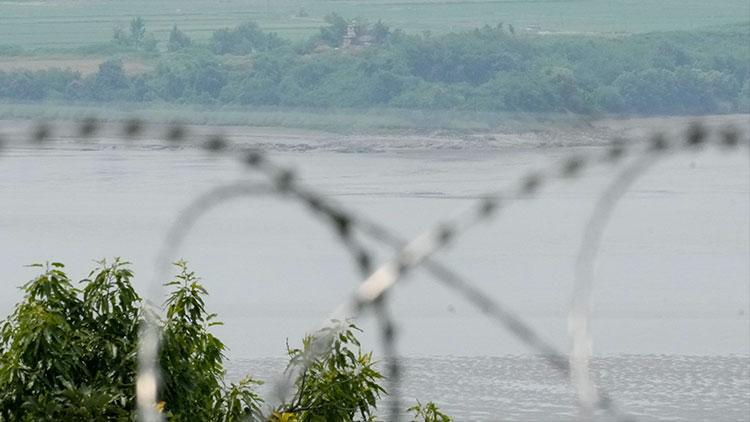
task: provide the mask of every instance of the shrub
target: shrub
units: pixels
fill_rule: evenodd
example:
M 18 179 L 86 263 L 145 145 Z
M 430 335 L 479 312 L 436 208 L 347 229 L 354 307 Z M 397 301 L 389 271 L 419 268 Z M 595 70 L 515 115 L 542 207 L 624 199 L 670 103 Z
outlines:
M 289 366 L 304 365 L 305 369 L 298 378 L 296 383 L 297 391 L 290 404 L 282 408 L 281 414 L 294 414 L 298 422 L 327 421 L 353 421 L 358 416 L 363 420 L 371 420 L 374 416 L 377 401 L 385 391 L 378 383 L 384 377 L 375 369 L 371 353 L 361 353 L 360 344 L 353 333 L 359 329 L 351 324 L 336 324 L 335 326 L 321 330 L 314 336 L 307 336 L 303 341 L 302 349 L 289 349 L 290 362 Z M 351 350 L 349 346 L 354 346 L 356 351 Z M 320 354 L 320 350 L 326 351 Z
M 255 22 L 246 22 L 232 29 L 221 29 L 214 32 L 209 43 L 212 50 L 217 54 L 226 54 L 245 55 L 257 52 L 273 50 L 287 44 L 287 42 L 274 33 L 266 33 L 261 30 Z
M 428 402 L 423 406 L 418 400 L 416 404 L 407 410 L 413 413 L 412 422 L 451 422 L 452 418 L 440 411 L 440 410 L 436 404 L 432 402 Z
M 167 51 L 172 52 L 177 51 L 192 46 L 192 40 L 184 33 L 178 29 L 176 25 L 174 25 L 169 35 L 167 46 Z

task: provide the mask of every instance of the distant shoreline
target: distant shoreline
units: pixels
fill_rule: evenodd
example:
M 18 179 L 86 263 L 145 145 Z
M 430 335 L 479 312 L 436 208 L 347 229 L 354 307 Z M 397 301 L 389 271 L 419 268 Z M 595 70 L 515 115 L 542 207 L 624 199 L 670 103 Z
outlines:
M 750 133 L 750 114 L 690 116 L 618 117 L 587 118 L 579 116 L 545 115 L 493 115 L 494 126 L 488 124 L 488 116 L 457 113 L 441 113 L 445 119 L 436 118 L 434 126 L 419 124 L 427 122 L 402 118 L 399 125 L 388 125 L 389 119 L 397 118 L 394 110 L 372 113 L 346 113 L 342 111 L 327 113 L 269 111 L 244 113 L 227 111 L 195 112 L 187 110 L 143 110 L 140 114 L 120 110 L 98 117 L 105 123 L 99 135 L 100 144 L 113 149 L 122 137 L 121 122 L 130 117 L 144 118 L 149 129 L 140 138 L 139 146 L 146 149 L 160 149 L 165 147 L 163 135 L 169 126 L 177 122 L 188 127 L 190 138 L 198 145 L 210 135 L 221 134 L 238 146 L 251 145 L 263 150 L 278 152 L 333 152 L 352 153 L 418 151 L 497 151 L 513 149 L 598 146 L 609 144 L 613 139 L 642 139 L 656 133 L 677 134 L 692 122 L 700 122 L 710 127 L 734 126 Z M 73 141 L 77 133 L 76 125 L 83 117 L 100 116 L 93 108 L 22 107 L 15 109 L 0 105 L 0 134 L 10 143 L 16 144 L 27 139 L 36 124 L 45 121 L 52 129 L 54 138 Z

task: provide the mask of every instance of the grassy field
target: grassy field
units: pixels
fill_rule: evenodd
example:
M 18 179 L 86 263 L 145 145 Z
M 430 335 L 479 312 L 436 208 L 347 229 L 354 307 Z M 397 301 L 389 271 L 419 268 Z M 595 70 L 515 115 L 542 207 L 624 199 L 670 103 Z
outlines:
M 18 45 L 28 49 L 40 48 L 49 49 L 81 46 L 110 40 L 115 25 L 125 26 L 133 16 L 144 16 L 148 27 L 162 41 L 174 23 L 195 39 L 205 39 L 217 28 L 232 26 L 247 20 L 257 21 L 264 29 L 276 31 L 284 37 L 297 38 L 311 34 L 321 25 L 326 14 L 335 12 L 347 17 L 361 16 L 374 21 L 380 19 L 392 26 L 412 32 L 442 32 L 474 28 L 485 24 L 510 23 L 518 30 L 529 28 L 538 31 L 573 33 L 630 33 L 687 29 L 710 26 L 718 27 L 747 20 L 750 15 L 750 3 L 746 0 L 707 1 L 703 0 L 403 0 L 88 0 L 34 0 L 0 1 L 0 45 Z
M 238 107 L 228 106 L 219 108 L 168 104 L 144 106 L 140 104 L 114 104 L 103 107 L 95 105 L 47 103 L 43 104 L 0 103 L 0 121 L 28 120 L 51 121 L 79 120 L 89 116 L 94 116 L 103 120 L 118 121 L 133 117 L 137 117 L 153 122 L 188 122 L 193 125 L 254 127 L 261 128 L 293 128 L 323 131 L 340 134 L 377 133 L 460 134 L 498 132 L 516 132 L 546 124 L 561 123 L 578 125 L 587 123 L 591 118 L 566 114 L 465 112 L 457 111 L 430 111 L 383 109 L 357 110 L 338 109 L 334 110 L 320 110 L 293 108 L 251 107 Z
M 9 72 L 22 69 L 36 71 L 36 70 L 57 69 L 69 69 L 77 71 L 84 75 L 89 75 L 97 72 L 100 64 L 106 60 L 106 57 L 57 57 L 53 56 L 45 57 L 30 57 L 19 60 L 15 57 L 4 57 L 0 56 L 0 71 Z M 144 73 L 153 70 L 153 66 L 135 58 L 129 58 L 123 62 L 123 68 L 128 75 L 135 75 Z

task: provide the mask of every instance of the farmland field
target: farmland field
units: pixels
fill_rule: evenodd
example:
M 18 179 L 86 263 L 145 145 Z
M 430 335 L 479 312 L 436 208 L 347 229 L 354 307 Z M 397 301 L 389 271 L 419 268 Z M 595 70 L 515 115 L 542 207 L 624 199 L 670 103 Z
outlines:
M 364 17 L 373 21 L 381 19 L 390 25 L 411 32 L 429 31 L 436 33 L 473 28 L 486 24 L 510 23 L 518 30 L 546 31 L 568 33 L 628 33 L 692 29 L 705 26 L 719 27 L 745 21 L 750 17 L 750 4 L 745 0 L 726 0 L 714 2 L 702 0 L 613 0 L 609 1 L 591 0 L 382 0 L 243 0 L 131 1 L 63 0 L 51 1 L 0 1 L 0 45 L 18 45 L 27 49 L 42 48 L 74 47 L 110 40 L 114 26 L 125 26 L 133 16 L 143 16 L 150 30 L 162 41 L 166 38 L 168 30 L 175 24 L 195 39 L 205 39 L 217 28 L 232 26 L 247 20 L 257 21 L 263 29 L 275 31 L 286 38 L 300 38 L 316 31 L 326 14 L 335 12 L 347 17 Z
M 17 60 L 13 57 L 0 58 L 0 71 L 6 72 L 23 69 L 33 70 L 62 69 L 68 69 L 77 71 L 84 75 L 89 75 L 97 72 L 100 64 L 106 60 L 106 57 L 58 57 L 52 56 L 39 58 L 40 57 L 27 58 L 23 60 Z M 129 75 L 134 75 L 144 73 L 152 69 L 148 64 L 131 58 L 123 63 L 124 72 Z

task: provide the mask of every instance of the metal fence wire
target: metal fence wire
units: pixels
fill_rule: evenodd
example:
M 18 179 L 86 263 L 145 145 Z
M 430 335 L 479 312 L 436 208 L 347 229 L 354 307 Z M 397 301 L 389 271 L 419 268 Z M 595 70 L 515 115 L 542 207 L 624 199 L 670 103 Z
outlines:
M 383 224 L 353 212 L 340 203 L 300 181 L 295 172 L 275 163 L 260 149 L 234 143 L 219 133 L 192 133 L 190 127 L 180 124 L 159 125 L 136 119 L 119 122 L 105 121 L 90 117 L 73 122 L 62 123 L 38 122 L 23 136 L 0 136 L 0 158 L 4 144 L 46 145 L 62 138 L 84 144 L 105 136 L 128 145 L 147 135 L 151 139 L 162 139 L 172 143 L 198 145 L 207 153 L 238 160 L 249 170 L 265 175 L 264 182 L 236 182 L 216 187 L 193 200 L 165 231 L 164 243 L 157 258 L 156 270 L 144 303 L 144 323 L 139 342 L 139 364 L 136 387 L 139 416 L 142 421 L 159 421 L 164 418 L 156 409 L 159 380 L 159 305 L 162 300 L 161 282 L 178 250 L 193 226 L 206 212 L 224 202 L 239 197 L 278 196 L 303 205 L 321 223 L 334 232 L 363 279 L 352 291 L 348 300 L 332 311 L 329 317 L 318 324 L 308 355 L 287 370 L 273 388 L 273 397 L 268 397 L 269 409 L 289 398 L 296 380 L 305 370 L 306 363 L 325 353 L 338 329 L 334 321 L 346 321 L 370 312 L 378 319 L 390 401 L 386 418 L 394 422 L 401 418 L 400 378 L 401 374 L 396 347 L 397 325 L 388 309 L 388 298 L 395 293 L 394 287 L 420 266 L 434 279 L 465 299 L 500 327 L 506 330 L 571 382 L 576 390 L 583 421 L 600 416 L 609 420 L 628 421 L 636 420 L 617 404 L 615 399 L 590 379 L 590 302 L 594 282 L 593 267 L 604 230 L 620 199 L 638 179 L 663 158 L 683 153 L 695 153 L 711 148 L 718 148 L 732 154 L 747 153 L 750 140 L 739 128 L 728 126 L 712 130 L 697 122 L 688 126 L 682 135 L 669 137 L 660 133 L 644 139 L 617 139 L 591 153 L 574 155 L 545 167 L 529 170 L 509 187 L 481 195 L 482 199 L 413 239 L 406 239 Z M 465 232 L 500 215 L 503 210 L 519 200 L 540 197 L 546 185 L 561 181 L 569 182 L 585 178 L 588 170 L 595 167 L 611 167 L 615 176 L 599 197 L 583 233 L 583 241 L 576 259 L 574 287 L 568 317 L 572 347 L 569 353 L 560 350 L 538 334 L 533 327 L 495 298 L 435 257 L 435 253 L 449 245 L 456 244 Z M 364 237 L 393 249 L 393 257 L 376 265 L 374 254 L 365 246 Z

